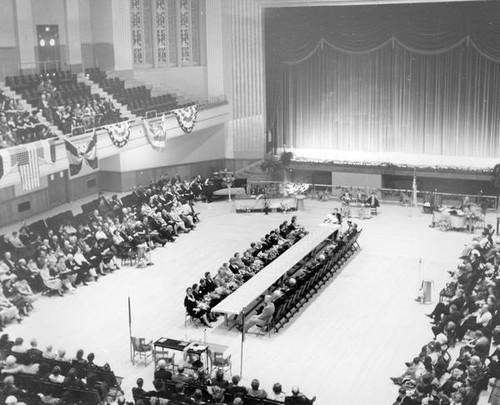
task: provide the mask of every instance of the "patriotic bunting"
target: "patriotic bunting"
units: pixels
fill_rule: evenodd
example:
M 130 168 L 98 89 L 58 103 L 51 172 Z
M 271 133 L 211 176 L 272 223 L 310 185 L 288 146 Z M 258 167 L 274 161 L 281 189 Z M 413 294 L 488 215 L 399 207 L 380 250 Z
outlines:
M 120 123 L 108 126 L 105 128 L 111 140 L 115 146 L 119 147 L 123 147 L 128 143 L 130 135 L 130 122 L 123 122 L 125 123 Z
M 179 109 L 172 110 L 172 114 L 173 113 L 177 119 L 179 125 L 184 132 L 189 133 L 193 130 L 196 122 L 197 114 L 198 110 L 196 105 L 192 105 L 187 107 Z
M 69 161 L 69 165 L 70 175 L 74 176 L 80 172 L 84 161 L 93 169 L 96 169 L 98 166 L 97 149 L 97 135 L 95 129 L 94 131 L 88 143 L 89 144 L 82 144 L 81 147 L 78 147 L 73 143 L 67 139 L 63 139 L 65 143 L 67 155 Z
M 38 146 L 42 151 L 41 157 L 44 159 L 45 163 L 50 164 L 54 164 L 56 160 L 56 141 L 55 137 L 50 139 L 41 140 L 35 143 L 40 146 Z
M 164 114 L 160 123 L 151 123 L 146 120 L 143 120 L 143 125 L 145 134 L 152 147 L 155 151 L 160 152 L 164 150 L 166 146 L 166 120 Z

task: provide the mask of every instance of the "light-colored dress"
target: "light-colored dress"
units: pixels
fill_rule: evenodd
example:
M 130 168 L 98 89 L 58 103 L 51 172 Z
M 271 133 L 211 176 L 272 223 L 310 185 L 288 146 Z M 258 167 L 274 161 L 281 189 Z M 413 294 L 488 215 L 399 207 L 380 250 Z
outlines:
M 55 278 L 50 275 L 50 272 L 47 266 L 46 266 L 40 271 L 40 275 L 42 279 L 45 286 L 50 289 L 53 290 L 61 291 L 62 287 L 62 283 L 60 279 L 59 278 Z

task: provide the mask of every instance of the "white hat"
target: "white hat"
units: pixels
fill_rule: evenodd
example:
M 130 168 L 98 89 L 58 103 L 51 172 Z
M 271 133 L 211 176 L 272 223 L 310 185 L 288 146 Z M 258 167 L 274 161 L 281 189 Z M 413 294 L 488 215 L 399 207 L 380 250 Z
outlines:
M 14 355 L 9 355 L 6 359 L 5 364 L 8 365 L 12 365 L 16 363 L 17 361 L 16 357 L 12 356 Z
M 5 401 L 5 404 L 12 405 L 18 404 L 17 403 L 17 399 L 16 397 L 11 395 L 12 396 L 8 396 Z

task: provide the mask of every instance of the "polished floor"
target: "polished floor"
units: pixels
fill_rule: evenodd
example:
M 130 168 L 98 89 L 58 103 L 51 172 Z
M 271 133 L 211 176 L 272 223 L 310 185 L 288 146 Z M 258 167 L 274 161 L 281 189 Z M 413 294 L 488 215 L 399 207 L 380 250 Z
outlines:
M 391 404 L 396 397 L 397 389 L 388 378 L 404 371 L 404 361 L 413 358 L 421 346 L 432 337 L 428 320 L 424 315 L 431 307 L 414 302 L 420 279 L 424 278 L 434 282 L 434 299 L 447 278 L 446 270 L 454 268 L 463 245 L 473 236 L 464 232 L 443 232 L 429 227 L 431 217 L 415 209 L 385 204 L 375 218 L 358 222 L 363 231 L 360 241 L 361 249 L 346 266 L 283 330 L 270 336 L 248 335 L 241 354 L 241 340 L 237 330 L 229 330 L 220 322 L 211 329 L 184 325 L 183 301 L 185 288 L 198 280 L 205 271 L 215 272 L 234 252 L 241 251 L 292 214 L 236 214 L 232 203 L 226 201 L 209 204 L 197 203 L 201 221 L 195 231 L 181 237 L 173 244 L 155 250 L 152 254 L 154 265 L 143 269 L 125 266 L 120 270 L 63 297 L 39 297 L 32 315 L 19 324 L 9 325 L 6 330 L 12 337 L 37 338 L 40 345 L 53 344 L 55 349 L 65 348 L 71 356 L 80 348 L 96 353 L 96 364 L 109 363 L 116 374 L 125 377 L 122 385 L 128 399 L 136 378 L 144 377 L 147 389 L 152 387 L 153 364 L 132 366 L 129 355 L 129 330 L 127 300 L 130 296 L 132 311 L 132 335 L 154 339 L 164 336 L 182 339 L 198 339 L 227 345 L 233 360 L 233 374 L 242 372 L 244 385 L 258 377 L 264 389 L 270 391 L 273 383 L 280 382 L 288 393 L 295 384 L 308 396 L 317 395 L 317 405 L 346 404 Z M 305 209 L 297 213 L 299 222 L 307 227 L 317 226 L 323 218 L 339 202 L 322 202 L 306 200 Z

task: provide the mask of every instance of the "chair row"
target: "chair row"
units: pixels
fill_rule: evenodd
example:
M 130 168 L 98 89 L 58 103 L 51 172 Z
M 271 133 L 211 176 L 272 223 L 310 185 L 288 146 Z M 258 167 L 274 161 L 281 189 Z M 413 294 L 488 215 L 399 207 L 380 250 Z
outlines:
M 171 381 L 164 381 L 164 388 L 167 393 L 167 397 L 169 397 L 169 404 L 190 404 L 194 403 L 190 399 L 196 390 L 200 390 L 202 394 L 204 403 L 210 400 L 211 396 L 208 391 L 207 386 L 198 384 L 184 384 L 183 392 L 186 399 L 181 398 L 177 395 L 177 389 L 178 383 Z M 273 405 L 284 404 L 280 402 L 269 399 L 263 399 L 246 395 L 242 397 L 244 405 Z M 224 392 L 224 398 L 223 403 L 228 404 L 232 404 L 235 397 L 231 392 Z M 148 396 L 141 398 L 146 405 L 151 404 L 150 400 L 153 396 Z
M 110 388 L 119 388 L 121 383 L 122 377 L 116 377 L 113 371 L 107 368 L 101 367 L 91 367 L 79 365 L 74 362 L 51 359 L 26 353 L 8 352 L 4 351 L 0 354 L 4 359 L 11 355 L 17 359 L 17 363 L 27 365 L 35 363 L 39 364 L 44 363 L 48 365 L 50 370 L 57 366 L 60 367 L 62 376 L 67 374 L 71 368 L 75 368 L 83 374 L 90 372 L 96 375 L 97 381 L 106 382 Z
M 270 323 L 267 328 L 270 333 L 273 328 L 276 333 L 308 302 L 344 264 L 348 259 L 359 247 L 357 241 L 361 232 L 359 231 L 350 237 L 343 246 L 332 254 L 321 267 L 314 272 L 309 274 L 306 279 L 302 280 L 301 286 L 283 302 L 279 305 Z
M 9 375 L 14 376 L 15 385 L 19 388 L 26 390 L 30 393 L 41 394 L 55 398 L 63 398 L 71 403 L 76 403 L 88 405 L 98 405 L 102 403 L 99 393 L 93 389 L 78 389 L 66 386 L 62 384 L 53 383 L 40 378 L 35 375 L 20 373 L 15 374 L 2 374 L 2 379 Z
M 76 82 L 76 74 L 74 74 L 70 71 L 51 71 L 44 74 L 32 74 L 26 75 L 12 76 L 6 77 L 6 85 L 10 87 L 14 90 L 19 90 L 24 88 L 35 87 L 39 85 L 43 80 L 49 79 L 56 85 L 64 83 Z

